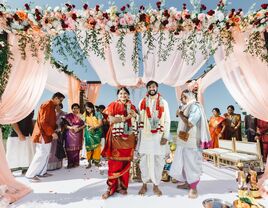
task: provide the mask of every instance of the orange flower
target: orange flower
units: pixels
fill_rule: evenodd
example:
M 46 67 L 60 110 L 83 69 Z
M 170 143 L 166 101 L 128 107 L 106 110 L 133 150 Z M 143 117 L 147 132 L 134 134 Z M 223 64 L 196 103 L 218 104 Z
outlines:
M 146 15 L 145 22 L 149 24 L 150 22 L 150 16 L 148 15 Z
M 262 12 L 258 12 L 256 15 L 257 18 L 261 18 L 263 15 L 263 13 Z
M 16 13 L 20 19 L 24 21 L 25 20 L 27 19 L 27 13 L 23 12 L 25 11 L 19 10 L 17 11 L 16 12 Z
M 35 25 L 32 25 L 31 27 L 33 31 L 39 33 L 40 31 L 40 27 Z
M 232 22 L 236 23 L 240 22 L 240 18 L 238 17 L 233 17 L 231 18 Z

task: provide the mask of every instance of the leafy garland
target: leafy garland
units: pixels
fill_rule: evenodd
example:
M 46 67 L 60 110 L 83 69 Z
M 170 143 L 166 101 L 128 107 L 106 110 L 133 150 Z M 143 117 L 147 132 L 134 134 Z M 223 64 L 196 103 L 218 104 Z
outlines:
M 3 93 L 7 84 L 9 76 L 11 70 L 11 66 L 10 61 L 12 58 L 12 56 L 10 52 L 9 47 L 7 40 L 7 34 L 5 33 L 1 34 L 0 35 L 0 100 Z
M 57 61 L 53 58 L 50 59 L 50 63 L 53 67 L 54 65 L 54 68 L 60 71 L 65 73 L 66 74 L 74 77 L 78 80 L 80 79 L 75 75 L 73 71 L 68 69 L 68 65 L 65 65 L 65 66 L 58 61 Z

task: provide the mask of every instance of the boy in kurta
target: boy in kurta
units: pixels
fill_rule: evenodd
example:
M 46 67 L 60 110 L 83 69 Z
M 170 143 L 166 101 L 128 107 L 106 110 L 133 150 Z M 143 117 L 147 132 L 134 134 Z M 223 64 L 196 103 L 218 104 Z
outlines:
M 55 131 L 57 127 L 56 122 L 56 114 L 55 110 L 56 106 L 60 104 L 64 100 L 65 96 L 59 92 L 56 92 L 52 97 L 52 99 L 42 104 L 39 110 L 37 120 L 33 131 L 32 138 L 34 143 L 36 143 L 36 152 L 28 170 L 25 176 L 31 180 L 31 182 L 37 182 L 41 179 L 37 176 L 44 177 L 50 176 L 52 175 L 47 173 L 47 168 L 52 139 L 57 139 L 58 137 Z

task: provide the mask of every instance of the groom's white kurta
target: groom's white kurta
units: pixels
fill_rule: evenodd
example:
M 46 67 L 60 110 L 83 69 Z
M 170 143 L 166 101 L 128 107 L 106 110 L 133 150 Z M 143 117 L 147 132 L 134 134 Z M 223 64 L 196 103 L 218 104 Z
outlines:
M 165 145 L 160 145 L 161 138 L 169 139 L 170 123 L 170 116 L 168 104 L 163 98 L 164 113 L 163 111 L 164 123 L 164 132 L 160 133 L 160 132 L 153 134 L 147 130 L 151 128 L 145 128 L 141 130 L 140 139 L 138 149 L 138 151 L 141 157 L 140 164 L 141 174 L 143 183 L 147 183 L 151 180 L 155 185 L 159 185 L 162 177 L 162 173 L 165 162 L 165 156 L 167 148 L 167 144 Z M 152 106 L 155 106 L 156 99 L 149 99 L 149 107 L 151 112 L 153 112 Z M 146 117 L 144 120 L 144 127 L 148 127 L 149 123 L 149 119 Z M 139 105 L 141 105 L 141 101 Z

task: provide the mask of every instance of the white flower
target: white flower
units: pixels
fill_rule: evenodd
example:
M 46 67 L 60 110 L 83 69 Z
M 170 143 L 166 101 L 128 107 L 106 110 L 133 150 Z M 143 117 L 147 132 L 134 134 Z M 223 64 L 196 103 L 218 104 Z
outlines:
M 56 12 L 60 11 L 60 7 L 58 6 L 54 8 L 54 12 Z
M 216 10 L 215 15 L 216 20 L 223 21 L 224 19 L 224 15 L 221 11 L 217 11 Z
M 28 14 L 28 19 L 32 21 L 35 21 L 35 18 L 33 14 Z
M 116 6 L 112 6 L 106 11 L 109 13 L 116 13 L 117 11 L 117 7 Z
M 16 22 L 12 22 L 11 25 L 12 30 L 13 29 L 22 30 L 23 28 L 23 26 L 19 24 L 19 23 L 15 21 Z
M 52 25 L 54 28 L 58 28 L 56 27 L 60 26 L 60 22 L 56 20 L 55 19 L 52 23 Z
M 48 6 L 46 10 L 48 11 L 52 11 L 52 7 L 49 6 L 49 8 Z
M 6 44 L 2 41 L 0 41 L 0 46 L 3 48 L 5 45 Z M 0 186 L 0 188 L 1 188 L 1 187 Z M 1 191 L 1 190 L 0 189 L 0 191 Z
M 113 22 L 112 21 L 108 21 L 107 24 L 107 25 L 110 29 L 111 26 L 113 26 Z
M 154 24 L 154 28 L 157 28 L 157 30 L 160 26 L 160 21 L 156 21 Z
M 153 23 L 156 19 L 154 15 L 153 14 L 150 18 L 150 23 Z

